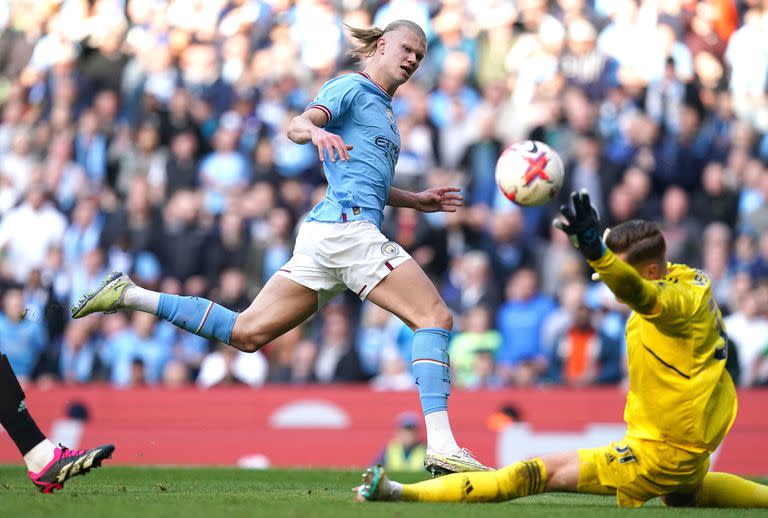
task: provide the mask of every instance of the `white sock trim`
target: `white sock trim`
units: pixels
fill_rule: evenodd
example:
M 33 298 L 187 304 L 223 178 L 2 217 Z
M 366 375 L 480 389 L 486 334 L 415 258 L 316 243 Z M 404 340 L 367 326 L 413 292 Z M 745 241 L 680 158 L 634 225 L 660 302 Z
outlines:
M 136 286 L 131 286 L 126 289 L 123 301 L 123 306 L 128 309 L 141 311 L 149 313 L 156 314 L 159 304 L 161 293 L 149 290 Z
M 425 416 L 428 448 L 436 452 L 445 454 L 454 452 L 460 449 L 452 433 L 447 411 L 436 411 Z
M 34 447 L 23 457 L 29 471 L 33 473 L 38 473 L 53 459 L 54 453 L 56 447 L 51 441 L 46 438 Z

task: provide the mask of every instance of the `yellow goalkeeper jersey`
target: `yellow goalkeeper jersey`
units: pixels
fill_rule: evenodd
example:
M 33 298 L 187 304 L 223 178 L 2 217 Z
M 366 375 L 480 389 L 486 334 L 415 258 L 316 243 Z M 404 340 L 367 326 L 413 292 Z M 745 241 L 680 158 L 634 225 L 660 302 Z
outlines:
M 737 403 L 734 385 L 726 370 L 727 342 L 721 312 L 711 293 L 711 281 L 702 271 L 680 264 L 668 264 L 668 274 L 661 280 L 651 281 L 643 279 L 635 269 L 608 250 L 603 256 L 590 264 L 619 299 L 629 305 L 633 312 L 628 321 L 626 331 L 629 379 L 630 384 L 625 413 L 629 437 L 662 441 L 693 452 L 714 451 L 730 428 L 736 415 Z

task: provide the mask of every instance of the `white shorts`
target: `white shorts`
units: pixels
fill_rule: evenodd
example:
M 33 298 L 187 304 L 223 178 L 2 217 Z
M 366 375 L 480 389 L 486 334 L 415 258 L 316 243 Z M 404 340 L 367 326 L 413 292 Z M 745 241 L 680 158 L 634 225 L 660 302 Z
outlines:
M 372 289 L 396 267 L 412 257 L 397 244 L 387 239 L 372 221 L 361 220 L 350 222 L 340 223 L 311 221 L 302 223 L 297 237 L 292 258 L 277 273 L 319 293 L 318 307 L 322 306 L 339 293 L 348 288 L 362 300 L 366 298 Z

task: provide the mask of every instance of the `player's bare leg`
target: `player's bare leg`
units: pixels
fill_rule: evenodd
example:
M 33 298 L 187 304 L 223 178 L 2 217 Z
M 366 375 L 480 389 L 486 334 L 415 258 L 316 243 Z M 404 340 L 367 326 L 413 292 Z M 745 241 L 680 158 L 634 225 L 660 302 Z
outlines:
M 452 315 L 429 278 L 413 259 L 409 259 L 398 266 L 377 285 L 370 293 L 367 298 L 374 303 L 396 315 L 415 331 L 423 328 L 432 327 L 450 330 L 453 325 Z
M 425 466 L 433 475 L 451 472 L 484 470 L 488 468 L 476 461 L 468 451 L 459 447 L 452 433 L 447 411 L 447 401 L 450 390 L 450 370 L 447 350 L 449 333 L 453 324 L 452 316 L 433 284 L 413 259 L 399 265 L 373 289 L 368 296 L 369 300 L 399 317 L 416 333 L 414 338 L 412 368 L 420 394 L 427 432 L 428 449 Z
M 238 316 L 231 334 L 230 345 L 247 352 L 252 352 L 257 350 L 274 339 L 305 321 L 316 312 L 318 304 L 318 296 L 317 292 L 298 283 L 280 275 L 274 275 L 262 289 L 249 307 Z
M 264 345 L 305 320 L 316 311 L 318 302 L 317 292 L 280 275 L 272 276 L 249 308 L 240 314 L 200 297 L 186 297 L 155 292 L 136 286 L 128 276 L 116 271 L 106 279 L 94 292 L 84 295 L 72 309 L 73 318 L 80 318 L 95 312 L 113 312 L 121 308 L 152 313 L 187 331 L 228 344 L 247 352 L 254 352 Z

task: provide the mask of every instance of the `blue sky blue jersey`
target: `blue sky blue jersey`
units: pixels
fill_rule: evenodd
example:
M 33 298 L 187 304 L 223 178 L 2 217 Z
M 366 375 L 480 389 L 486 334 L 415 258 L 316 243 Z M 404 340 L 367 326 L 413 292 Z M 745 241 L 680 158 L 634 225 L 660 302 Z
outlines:
M 324 129 L 341 137 L 346 144 L 354 146 L 348 161 L 330 162 L 327 152 L 323 167 L 329 185 L 325 198 L 307 215 L 307 221 L 339 222 L 364 219 L 371 220 L 380 228 L 383 220 L 383 210 L 386 204 L 400 150 L 400 137 L 392 110 L 391 97 L 367 76 L 361 73 L 351 73 L 333 79 L 325 84 L 308 108 L 315 107 L 323 110 L 330 119 Z

